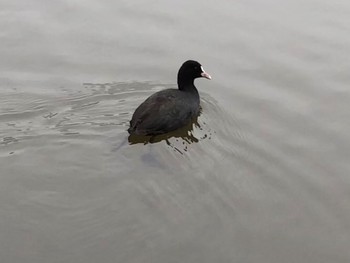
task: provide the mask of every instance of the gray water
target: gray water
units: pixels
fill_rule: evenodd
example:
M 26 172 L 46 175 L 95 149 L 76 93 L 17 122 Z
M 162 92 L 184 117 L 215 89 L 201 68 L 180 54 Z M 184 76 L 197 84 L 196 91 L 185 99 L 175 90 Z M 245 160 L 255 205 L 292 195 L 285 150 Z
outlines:
M 169 1 L 89 1 L 0 0 L 0 262 L 71 262 L 104 262 L 137 263 L 191 262 L 350 263 L 350 76 L 350 1 L 307 0 Z M 179 66 L 187 59 L 197 59 L 213 77 L 212 81 L 201 79 L 195 81 L 201 96 L 202 112 L 192 130 L 154 143 L 129 143 L 126 130 L 133 111 L 148 95 L 165 88 L 176 88 L 176 76 Z

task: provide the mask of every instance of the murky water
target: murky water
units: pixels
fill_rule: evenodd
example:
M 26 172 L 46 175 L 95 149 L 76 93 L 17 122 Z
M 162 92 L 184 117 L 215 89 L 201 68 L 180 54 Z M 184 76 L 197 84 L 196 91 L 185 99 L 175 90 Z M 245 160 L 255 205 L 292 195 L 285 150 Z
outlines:
M 289 262 L 346 263 L 350 261 L 350 103 L 350 58 L 350 1 L 256 1 L 119 1 L 3 1 L 0 7 L 0 262 L 153 262 Z M 178 67 L 187 59 L 197 59 L 213 77 L 212 81 L 196 80 L 201 97 L 202 112 L 190 133 L 185 128 L 151 143 L 129 140 L 126 130 L 133 111 L 147 96 L 161 89 L 175 87 Z

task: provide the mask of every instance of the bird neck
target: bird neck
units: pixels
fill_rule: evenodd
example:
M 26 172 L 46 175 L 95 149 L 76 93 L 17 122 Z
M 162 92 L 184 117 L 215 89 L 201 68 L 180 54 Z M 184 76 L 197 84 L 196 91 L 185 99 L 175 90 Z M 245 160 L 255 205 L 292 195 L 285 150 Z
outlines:
M 186 91 L 197 91 L 196 87 L 194 85 L 194 79 L 182 79 L 178 78 L 178 82 L 177 80 L 179 90 Z

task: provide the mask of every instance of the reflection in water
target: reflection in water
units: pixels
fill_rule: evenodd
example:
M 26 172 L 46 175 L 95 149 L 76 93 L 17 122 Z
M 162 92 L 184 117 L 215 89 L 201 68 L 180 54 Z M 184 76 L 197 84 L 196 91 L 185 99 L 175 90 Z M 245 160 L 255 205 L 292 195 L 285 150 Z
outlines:
M 142 143 L 146 145 L 146 144 L 151 143 L 156 143 L 160 142 L 164 140 L 168 146 L 172 147 L 175 150 L 182 154 L 182 152 L 174 143 L 173 144 L 171 139 L 175 139 L 180 138 L 183 140 L 183 144 L 188 144 L 184 147 L 183 151 L 187 151 L 187 145 L 192 143 L 196 143 L 200 140 L 194 135 L 194 128 L 199 128 L 200 126 L 198 122 L 198 116 L 189 123 L 183 127 L 174 131 L 164 134 L 153 136 L 145 136 L 135 135 L 133 134 L 128 137 L 128 142 L 129 140 L 130 145 Z

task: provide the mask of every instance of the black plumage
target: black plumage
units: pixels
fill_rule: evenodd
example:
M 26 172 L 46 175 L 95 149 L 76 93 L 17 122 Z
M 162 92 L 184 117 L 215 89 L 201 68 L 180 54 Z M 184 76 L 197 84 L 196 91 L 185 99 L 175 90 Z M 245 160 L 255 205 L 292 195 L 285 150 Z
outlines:
M 167 89 L 155 93 L 146 99 L 135 111 L 130 122 L 130 127 L 127 131 L 131 134 L 140 135 L 157 135 L 173 131 L 185 125 L 190 122 L 192 118 L 196 117 L 199 113 L 200 103 L 199 93 L 194 85 L 194 81 L 196 78 L 203 77 L 211 79 L 210 75 L 206 73 L 200 63 L 192 60 L 188 60 L 180 67 L 177 78 L 178 89 Z

